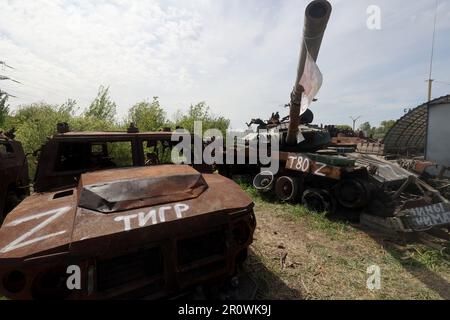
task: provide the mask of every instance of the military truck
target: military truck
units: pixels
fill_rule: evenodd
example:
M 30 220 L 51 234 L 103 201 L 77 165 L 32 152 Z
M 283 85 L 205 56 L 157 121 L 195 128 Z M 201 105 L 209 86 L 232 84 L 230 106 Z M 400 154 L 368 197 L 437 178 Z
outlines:
M 27 198 L 8 215 L 0 231 L 0 294 L 12 299 L 85 299 L 158 298 L 172 296 L 197 288 L 218 284 L 235 277 L 237 268 L 246 258 L 256 224 L 252 200 L 230 179 L 187 165 L 171 163 L 170 153 L 176 143 L 171 140 L 172 132 L 139 132 L 136 128 L 127 132 L 72 132 L 65 126 L 59 126 L 59 133 L 55 135 L 41 148 L 34 187 L 37 192 Z
M 0 225 L 4 218 L 29 192 L 28 183 L 29 185 L 28 168 L 27 159 L 22 146 L 21 143 L 15 140 L 13 131 L 4 133 L 0 131 Z

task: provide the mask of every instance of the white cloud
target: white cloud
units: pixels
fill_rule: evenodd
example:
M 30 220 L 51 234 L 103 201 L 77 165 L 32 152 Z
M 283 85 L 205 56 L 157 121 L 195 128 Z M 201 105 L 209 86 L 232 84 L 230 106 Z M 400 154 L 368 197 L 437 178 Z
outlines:
M 231 118 L 233 127 L 241 127 L 251 118 L 260 117 L 267 118 L 272 111 L 288 112 L 280 106 L 288 101 L 295 76 L 303 19 L 303 12 L 307 1 L 206 1 L 129 1 L 125 0 L 81 1 L 58 0 L 50 1 L 12 1 L 0 0 L 0 60 L 4 60 L 18 69 L 0 71 L 23 82 L 23 86 L 2 81 L 4 89 L 22 98 L 11 102 L 13 106 L 38 100 L 61 104 L 66 98 L 74 98 L 85 107 L 95 95 L 99 84 L 110 85 L 112 96 L 118 103 L 121 116 L 135 102 L 158 95 L 169 114 L 205 99 L 215 112 Z M 334 8 L 324 40 L 318 63 L 324 75 L 324 84 L 317 103 L 313 105 L 317 123 L 349 123 L 349 115 L 362 114 L 365 120 L 375 122 L 400 116 L 404 107 L 416 106 L 424 100 L 429 60 L 434 2 L 425 0 L 412 2 L 379 0 L 375 1 L 332 1 Z M 439 9 L 434 78 L 450 82 L 448 73 L 450 43 L 445 39 L 450 27 L 450 7 L 448 2 L 442 2 Z M 382 31 L 371 31 L 366 28 L 366 7 L 372 4 L 379 5 L 382 11 Z M 450 86 L 435 84 L 434 97 L 448 93 Z

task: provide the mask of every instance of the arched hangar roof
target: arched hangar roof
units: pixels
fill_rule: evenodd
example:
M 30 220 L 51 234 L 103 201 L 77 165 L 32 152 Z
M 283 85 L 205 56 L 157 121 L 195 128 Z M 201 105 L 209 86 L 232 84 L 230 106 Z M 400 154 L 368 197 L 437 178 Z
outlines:
M 431 106 L 446 103 L 450 103 L 450 95 L 447 95 L 423 104 L 411 110 L 399 119 L 391 129 L 389 130 L 384 139 L 384 149 L 385 153 L 406 153 L 407 151 L 424 152 L 426 137 L 428 114 L 428 107 Z

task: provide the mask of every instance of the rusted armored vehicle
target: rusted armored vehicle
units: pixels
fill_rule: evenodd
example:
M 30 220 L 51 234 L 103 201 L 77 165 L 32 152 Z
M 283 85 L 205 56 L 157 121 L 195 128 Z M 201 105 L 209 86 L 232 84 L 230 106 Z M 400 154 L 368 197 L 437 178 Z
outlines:
M 332 8 L 327 0 L 315 0 L 308 5 L 305 12 L 304 32 L 295 83 L 289 105 L 289 115 L 282 119 L 278 113 L 273 113 L 269 120 L 254 119 L 246 125 L 258 124 L 257 131 L 247 134 L 235 146 L 224 150 L 225 156 L 234 153 L 234 157 L 239 158 L 239 152 L 246 162 L 241 164 L 227 164 L 225 160 L 218 167 L 220 173 L 227 176 L 235 174 L 252 174 L 254 187 L 264 193 L 273 193 L 279 201 L 301 202 L 312 211 L 321 212 L 331 212 L 338 210 L 352 218 L 359 218 L 362 212 L 367 212 L 369 217 L 381 217 L 371 219 L 379 224 L 389 225 L 393 229 L 401 231 L 417 231 L 450 224 L 450 206 L 447 200 L 436 190 L 422 181 L 417 176 L 401 167 L 378 156 L 376 150 L 369 150 L 365 153 L 356 152 L 357 145 L 334 144 L 331 138 L 333 130 L 312 124 L 315 115 L 308 108 L 304 113 L 300 114 L 305 84 L 301 80 L 304 73 L 307 56 L 316 61 Z M 275 173 L 260 157 L 261 143 L 267 145 L 265 149 L 275 151 L 270 154 L 270 161 L 278 164 Z M 274 140 L 277 144 L 277 148 L 270 148 Z
M 307 58 L 316 61 L 319 53 L 322 41 L 332 9 L 331 4 L 325 0 L 314 0 L 306 7 L 303 38 L 300 43 L 301 49 L 294 87 L 291 94 L 291 102 L 286 105 L 289 109 L 289 115 L 281 119 L 278 113 L 272 114 L 269 120 L 253 119 L 249 124 L 258 124 L 257 132 L 244 137 L 245 146 L 239 146 L 232 150 L 226 150 L 226 152 L 238 152 L 245 148 L 245 155 L 252 153 L 252 140 L 265 141 L 269 150 L 274 139 L 268 139 L 269 135 L 276 138 L 278 152 L 270 155 L 271 161 L 280 163 L 278 172 L 261 171 L 260 161 L 251 168 L 234 165 L 219 166 L 219 171 L 225 174 L 247 172 L 259 172 L 254 179 L 254 185 L 257 189 L 267 192 L 274 190 L 278 199 L 284 201 L 302 200 L 308 207 L 317 211 L 332 211 L 336 206 L 336 201 L 331 189 L 338 183 L 342 183 L 342 187 L 337 190 L 343 190 L 347 181 L 354 181 L 358 178 L 367 179 L 367 171 L 362 168 L 355 168 L 354 161 L 339 157 L 331 157 L 327 154 L 322 154 L 317 151 L 327 148 L 331 141 L 329 130 L 312 125 L 314 118 L 313 112 L 307 109 L 300 115 L 301 103 L 304 91 L 301 81 L 306 66 Z M 364 197 L 359 195 L 360 189 L 352 190 L 353 185 L 346 187 L 352 191 L 344 193 L 346 198 L 342 200 L 352 206 L 363 205 Z M 353 200 L 356 196 L 361 198 Z
M 191 166 L 171 163 L 170 153 L 176 143 L 171 141 L 171 132 L 78 132 L 71 132 L 60 128 L 60 132 L 48 141 L 40 151 L 35 186 L 37 192 L 27 198 L 7 216 L 0 231 L 0 294 L 13 299 L 88 299 L 157 298 L 173 296 L 199 286 L 208 286 L 234 277 L 238 264 L 245 260 L 256 224 L 251 199 L 232 181 L 217 174 L 202 173 Z M 68 285 L 73 280 L 74 286 Z
M 4 218 L 25 196 L 29 194 L 28 183 L 29 185 L 28 168 L 27 159 L 23 149 L 21 143 L 14 139 L 14 134 L 11 130 L 10 132 L 4 133 L 0 132 L 0 225 Z

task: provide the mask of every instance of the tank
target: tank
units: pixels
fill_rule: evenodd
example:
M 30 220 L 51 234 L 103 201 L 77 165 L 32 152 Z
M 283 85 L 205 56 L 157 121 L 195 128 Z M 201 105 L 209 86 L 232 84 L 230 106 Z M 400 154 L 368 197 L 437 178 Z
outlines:
M 236 276 L 237 266 L 246 259 L 248 246 L 252 243 L 256 223 L 253 211 L 253 202 L 237 184 L 225 177 L 182 164 L 172 164 L 167 154 L 173 146 L 170 132 L 140 132 L 135 128 L 126 132 L 72 132 L 65 126 L 59 126 L 60 130 L 40 150 L 35 184 L 37 192 L 28 197 L 7 216 L 0 230 L 0 295 L 12 299 L 81 299 L 85 300 L 142 298 L 151 299 L 176 296 L 189 291 L 196 287 L 222 283 Z
M 258 131 L 262 129 L 278 132 L 280 137 L 280 150 L 292 152 L 310 151 L 315 151 L 325 147 L 332 141 L 328 130 L 311 125 L 314 119 L 314 114 L 309 108 L 300 116 L 300 106 L 304 89 L 300 84 L 300 81 L 304 72 L 306 58 L 308 52 L 314 61 L 318 61 L 317 60 L 321 45 L 332 10 L 331 4 L 325 0 L 316 0 L 309 3 L 305 10 L 303 35 L 300 44 L 301 49 L 297 69 L 295 75 L 295 82 L 290 97 L 290 103 L 286 104 L 289 109 L 289 113 L 285 118 L 280 118 L 279 112 L 273 113 L 269 120 L 253 119 L 247 125 L 258 124 Z M 302 140 L 297 139 L 300 132 L 302 136 Z
M 307 6 L 305 12 L 303 38 L 301 42 L 301 51 L 296 74 L 295 84 L 290 97 L 289 114 L 282 119 L 279 112 L 273 113 L 268 120 L 253 119 L 246 125 L 258 124 L 257 131 L 248 133 L 240 144 L 226 150 L 225 154 L 234 153 L 245 151 L 246 160 L 245 164 L 229 164 L 219 166 L 219 172 L 227 176 L 238 175 L 250 175 L 254 186 L 259 192 L 269 195 L 267 199 L 276 199 L 282 202 L 301 203 L 312 212 L 331 212 L 338 211 L 352 220 L 360 219 L 372 225 L 403 232 L 415 232 L 430 228 L 450 225 L 449 202 L 439 192 L 410 172 L 401 168 L 398 164 L 380 157 L 380 146 L 366 141 L 352 133 L 352 137 L 342 137 L 334 126 L 313 126 L 314 114 L 310 109 L 300 115 L 300 108 L 303 90 L 300 81 L 304 72 L 307 51 L 316 62 L 332 8 L 327 0 L 314 0 Z M 270 162 L 277 162 L 279 166 L 270 166 L 264 161 L 252 161 L 250 154 L 256 155 L 259 150 L 253 150 L 255 141 L 266 141 L 269 145 L 274 138 L 279 138 L 279 151 L 270 155 Z M 269 134 L 272 139 L 265 139 Z M 275 172 L 276 167 L 280 168 Z

